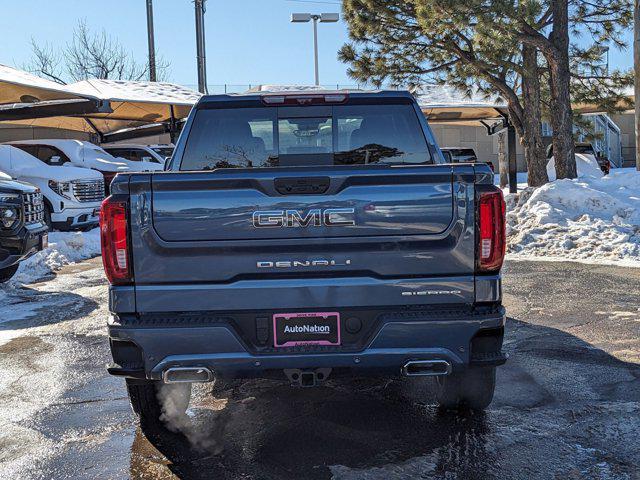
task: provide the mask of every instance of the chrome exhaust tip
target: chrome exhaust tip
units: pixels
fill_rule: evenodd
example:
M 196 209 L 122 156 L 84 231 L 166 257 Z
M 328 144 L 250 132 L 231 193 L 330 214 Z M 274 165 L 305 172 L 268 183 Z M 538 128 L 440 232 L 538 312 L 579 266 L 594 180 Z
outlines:
M 418 360 L 414 361 L 408 361 L 402 368 L 402 374 L 406 376 L 441 376 L 450 374 L 452 371 L 452 366 L 447 360 Z
M 213 381 L 214 377 L 213 372 L 205 367 L 173 367 L 163 371 L 163 381 L 168 384 L 173 383 L 204 383 Z

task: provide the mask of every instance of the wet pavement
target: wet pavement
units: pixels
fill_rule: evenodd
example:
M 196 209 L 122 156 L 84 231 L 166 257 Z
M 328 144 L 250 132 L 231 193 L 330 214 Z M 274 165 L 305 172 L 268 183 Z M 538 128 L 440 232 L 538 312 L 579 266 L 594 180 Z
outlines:
M 332 380 L 319 389 L 293 389 L 281 382 L 266 380 L 200 386 L 194 393 L 188 414 L 170 431 L 148 428 L 141 430 L 130 410 L 122 380 L 107 376 L 104 366 L 110 359 L 105 337 L 106 289 L 99 260 L 94 259 L 63 271 L 53 279 L 8 293 L 0 308 L 0 478 L 76 478 L 99 479 L 139 478 L 274 479 L 552 479 L 640 479 L 640 269 L 547 262 L 509 262 L 505 271 L 504 294 L 509 316 L 505 347 L 511 358 L 499 371 L 495 400 L 485 414 L 456 415 L 439 412 L 433 405 L 429 380 L 390 379 Z

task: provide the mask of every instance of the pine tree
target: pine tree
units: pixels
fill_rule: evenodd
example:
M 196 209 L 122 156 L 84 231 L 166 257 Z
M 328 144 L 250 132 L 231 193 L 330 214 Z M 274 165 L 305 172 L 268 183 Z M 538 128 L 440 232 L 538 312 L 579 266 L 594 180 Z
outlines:
M 572 67 L 595 60 L 598 44 L 605 41 L 620 42 L 620 32 L 629 19 L 628 12 L 629 0 L 560 0 L 548 2 L 533 0 L 484 0 L 415 0 L 411 1 L 345 0 L 344 11 L 350 30 L 351 43 L 341 49 L 340 58 L 350 64 L 349 74 L 363 83 L 370 82 L 377 85 L 387 82 L 399 85 L 418 85 L 428 80 L 452 84 L 468 92 L 472 90 L 488 94 L 498 92 L 507 102 L 510 119 L 522 141 L 528 168 L 530 185 L 537 186 L 548 181 L 540 127 L 543 91 L 549 91 L 548 111 L 554 131 L 554 149 L 560 178 L 575 176 L 575 160 L 573 155 L 571 97 Z M 617 87 L 616 80 L 572 75 L 581 80 L 578 90 L 583 98 L 590 97 L 606 107 L 616 104 L 611 95 Z M 569 28 L 576 33 L 591 34 L 593 42 L 585 49 L 569 44 L 568 40 Z M 548 90 L 541 84 L 541 77 L 548 82 Z

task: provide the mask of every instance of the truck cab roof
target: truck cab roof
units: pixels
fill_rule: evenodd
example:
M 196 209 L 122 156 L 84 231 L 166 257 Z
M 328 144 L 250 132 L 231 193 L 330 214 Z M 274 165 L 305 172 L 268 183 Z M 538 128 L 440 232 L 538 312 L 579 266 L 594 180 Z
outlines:
M 395 90 L 347 90 L 313 89 L 305 90 L 301 89 L 293 90 L 266 90 L 255 92 L 234 93 L 202 96 L 196 105 L 196 108 L 209 106 L 218 103 L 235 103 L 239 101 L 246 102 L 262 102 L 265 98 L 267 103 L 276 106 L 277 102 L 267 100 L 279 97 L 284 97 L 284 104 L 299 97 L 301 105 L 307 105 L 311 99 L 315 99 L 319 103 L 333 103 L 341 103 L 346 99 L 352 101 L 365 100 L 369 103 L 373 102 L 385 105 L 389 100 L 396 101 L 404 99 L 410 102 L 416 101 L 409 91 Z M 345 97 L 341 101 L 340 97 Z

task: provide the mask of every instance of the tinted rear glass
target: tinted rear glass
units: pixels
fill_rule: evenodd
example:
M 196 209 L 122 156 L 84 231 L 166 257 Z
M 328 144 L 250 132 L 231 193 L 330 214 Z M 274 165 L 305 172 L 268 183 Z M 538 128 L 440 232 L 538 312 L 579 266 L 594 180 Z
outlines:
M 341 105 L 317 110 L 283 107 L 271 107 L 224 109 L 205 109 L 197 111 L 185 148 L 180 170 L 210 170 L 218 168 L 246 168 L 309 165 L 404 164 L 433 164 L 423 132 L 415 111 L 411 105 Z

